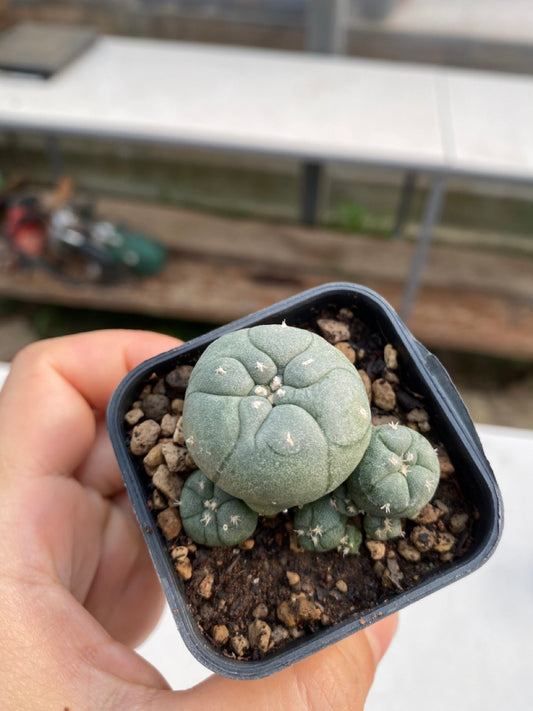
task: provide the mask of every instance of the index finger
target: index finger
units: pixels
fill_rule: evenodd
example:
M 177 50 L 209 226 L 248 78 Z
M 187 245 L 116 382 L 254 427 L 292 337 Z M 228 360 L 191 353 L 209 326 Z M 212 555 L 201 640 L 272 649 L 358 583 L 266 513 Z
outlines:
M 6 468 L 6 476 L 11 472 L 19 473 L 23 467 L 25 475 L 43 473 L 69 475 L 82 463 L 94 441 L 96 424 L 95 415 L 104 413 L 111 394 L 125 375 L 143 360 L 180 345 L 181 341 L 165 335 L 142 331 L 109 330 L 85 333 L 38 342 L 24 349 L 17 355 L 0 396 L 0 447 L 2 468 Z

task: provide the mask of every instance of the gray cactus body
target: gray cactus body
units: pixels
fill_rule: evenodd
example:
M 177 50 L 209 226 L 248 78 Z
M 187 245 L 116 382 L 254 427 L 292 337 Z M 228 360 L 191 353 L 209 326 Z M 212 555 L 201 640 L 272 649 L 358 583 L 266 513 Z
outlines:
M 181 493 L 180 514 L 185 533 L 197 543 L 209 546 L 235 546 L 247 539 L 253 534 L 257 524 L 257 513 L 253 511 L 242 501 L 224 492 L 205 476 L 200 470 L 196 470 L 186 480 Z
M 417 432 L 401 425 L 380 425 L 373 428 L 370 443 L 362 459 L 346 483 L 348 495 L 360 509 L 371 516 L 394 519 L 415 517 L 425 504 L 429 502 L 435 492 L 439 480 L 440 468 L 437 456 L 428 440 Z
M 254 510 L 263 514 L 273 514 L 290 507 L 314 501 L 334 489 L 347 478 L 364 453 L 370 439 L 371 421 L 367 396 L 360 376 L 345 356 L 319 336 L 306 330 L 279 325 L 262 325 L 225 334 L 206 349 L 193 370 L 186 393 L 183 416 L 183 426 L 186 443 L 196 463 L 212 481 L 229 493 L 242 499 Z
M 340 513 L 333 504 L 330 496 L 326 495 L 319 500 L 306 504 L 295 512 L 294 521 L 294 529 L 298 536 L 299 543 L 307 550 L 323 552 L 338 548 L 346 534 L 346 525 L 347 517 Z

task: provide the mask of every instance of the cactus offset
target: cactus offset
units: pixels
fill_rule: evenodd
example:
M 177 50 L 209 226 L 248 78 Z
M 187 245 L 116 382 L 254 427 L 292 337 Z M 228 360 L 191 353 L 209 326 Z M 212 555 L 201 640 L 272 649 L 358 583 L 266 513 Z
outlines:
M 361 461 L 346 482 L 347 493 L 361 511 L 372 517 L 391 522 L 397 519 L 415 517 L 423 507 L 432 497 L 438 485 L 440 468 L 437 456 L 427 439 L 412 429 L 396 425 L 380 425 L 373 428 L 371 441 Z M 383 530 L 383 525 L 372 520 L 367 522 L 366 529 L 370 535 L 370 530 Z
M 306 504 L 295 512 L 294 521 L 294 530 L 298 537 L 298 541 L 304 549 L 313 551 L 324 552 L 337 548 L 346 533 L 346 524 L 347 518 L 337 510 L 331 501 L 331 497 L 327 495 L 316 501 Z
M 314 501 L 332 491 L 344 481 L 362 457 L 370 439 L 371 421 L 367 396 L 360 376 L 345 356 L 319 336 L 307 330 L 279 325 L 263 325 L 228 333 L 212 343 L 201 356 L 193 370 L 186 393 L 183 416 L 183 426 L 186 443 L 196 463 L 210 479 L 225 491 L 242 499 L 254 510 L 262 514 L 273 514 L 288 508 Z
M 242 501 L 228 494 L 222 490 L 206 477 L 200 470 L 196 470 L 186 480 L 181 493 L 180 514 L 185 532 L 197 543 L 209 546 L 235 546 L 247 539 L 252 535 L 256 527 L 258 516 Z

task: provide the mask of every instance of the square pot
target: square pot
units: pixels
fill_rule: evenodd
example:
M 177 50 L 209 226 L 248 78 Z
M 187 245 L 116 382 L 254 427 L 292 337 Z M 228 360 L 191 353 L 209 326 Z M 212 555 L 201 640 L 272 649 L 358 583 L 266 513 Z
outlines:
M 260 678 L 274 673 L 447 585 L 472 572 L 484 563 L 493 551 L 500 537 L 502 524 L 502 502 L 495 479 L 469 415 L 458 393 L 440 362 L 414 338 L 389 304 L 375 292 L 352 283 L 331 283 L 312 289 L 215 330 L 147 361 L 136 368 L 122 381 L 111 399 L 108 410 L 108 430 L 134 509 L 179 631 L 192 655 L 209 669 L 226 677 L 242 679 Z M 290 325 L 305 327 L 324 311 L 337 312 L 344 307 L 396 349 L 401 366 L 403 380 L 413 392 L 421 394 L 435 433 L 449 455 L 455 469 L 455 477 L 462 493 L 476 513 L 468 549 L 464 555 L 429 572 L 414 588 L 396 591 L 374 607 L 357 612 L 331 627 L 325 627 L 295 640 L 259 660 L 243 661 L 229 656 L 218 649 L 203 634 L 188 604 L 184 581 L 177 573 L 163 537 L 158 528 L 155 515 L 148 504 L 150 482 L 140 462 L 129 451 L 125 415 L 152 374 L 164 376 L 179 365 L 192 365 L 212 341 L 229 331 L 261 324 L 286 322 Z

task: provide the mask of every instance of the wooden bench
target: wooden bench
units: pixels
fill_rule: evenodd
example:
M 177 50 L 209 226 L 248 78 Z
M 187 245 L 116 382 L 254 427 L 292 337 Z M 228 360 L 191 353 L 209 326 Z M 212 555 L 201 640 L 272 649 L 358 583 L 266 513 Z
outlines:
M 397 233 L 408 213 L 413 177 L 423 172 L 431 178 L 418 243 L 407 280 L 401 313 L 407 319 L 417 291 L 433 231 L 442 203 L 447 179 L 459 175 L 533 182 L 533 79 L 522 77 L 320 55 L 119 37 L 102 37 L 82 56 L 47 81 L 0 74 L 0 130 L 37 131 L 49 136 L 80 135 L 123 141 L 169 144 L 214 150 L 294 158 L 303 165 L 302 221 L 308 225 L 315 221 L 322 166 L 329 161 L 399 169 L 407 175 L 400 203 Z

